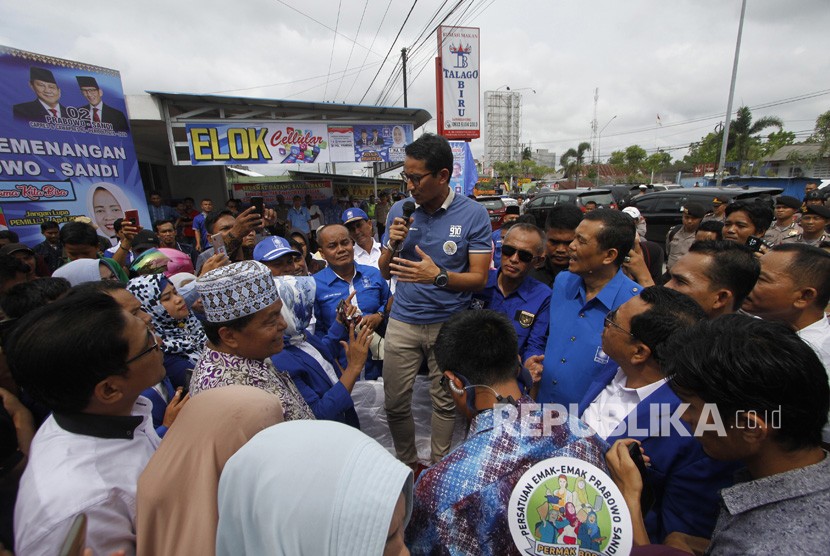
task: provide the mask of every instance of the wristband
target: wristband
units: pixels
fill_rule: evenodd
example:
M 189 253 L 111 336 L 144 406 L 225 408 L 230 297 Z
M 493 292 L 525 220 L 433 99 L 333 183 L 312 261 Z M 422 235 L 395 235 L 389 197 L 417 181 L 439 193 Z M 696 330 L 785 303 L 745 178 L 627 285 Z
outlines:
M 124 248 L 123 245 L 119 244 L 119 249 L 121 249 L 128 252 L 131 250 L 128 248 Z

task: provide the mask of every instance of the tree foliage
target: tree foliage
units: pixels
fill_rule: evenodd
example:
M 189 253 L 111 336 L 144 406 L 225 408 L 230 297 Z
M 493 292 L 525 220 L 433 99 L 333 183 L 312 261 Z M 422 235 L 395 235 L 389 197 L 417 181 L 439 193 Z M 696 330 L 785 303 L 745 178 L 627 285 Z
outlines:
M 830 110 L 819 115 L 816 121 L 814 131 L 807 141 L 811 143 L 817 143 L 820 145 L 819 156 L 822 157 L 830 150 Z
M 564 169 L 565 175 L 568 179 L 574 177 L 578 180 L 580 173 L 580 169 L 584 162 L 585 153 L 591 150 L 591 145 L 587 142 L 580 142 L 576 149 L 572 148 L 569 149 L 563 153 L 560 159 L 560 163 Z

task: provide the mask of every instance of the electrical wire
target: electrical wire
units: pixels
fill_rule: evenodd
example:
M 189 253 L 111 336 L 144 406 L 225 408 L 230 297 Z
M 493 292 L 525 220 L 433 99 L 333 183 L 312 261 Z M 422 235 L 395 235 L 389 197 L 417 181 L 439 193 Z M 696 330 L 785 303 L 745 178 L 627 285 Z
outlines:
M 311 16 L 286 3 L 284 0 L 275 0 L 284 5 L 292 10 L 309 19 L 310 19 L 321 26 L 335 33 L 366 50 L 368 56 L 368 51 L 380 58 L 380 54 L 371 50 L 371 47 L 367 47 L 361 44 L 356 42 L 356 40 L 341 33 Z
M 373 86 L 382 68 L 400 36 L 414 9 L 417 4 L 418 0 L 414 0 L 412 5 L 406 17 L 394 39 L 378 71 L 373 78 L 369 86 L 357 104 L 361 104 Z
M 380 23 L 371 44 L 372 48 L 376 40 L 382 27 L 389 10 L 391 6 L 392 0 L 389 1 L 383 15 Z M 344 98 L 348 98 L 357 81 L 357 77 L 356 77 L 349 89 Z M 368 56 L 368 50 L 361 65 L 360 71 L 362 72 L 366 63 Z
M 356 40 L 359 36 L 368 4 L 368 0 L 365 0 L 363 9 L 357 31 L 355 37 Z M 354 50 L 355 43 L 352 44 L 347 61 L 345 71 L 347 71 L 353 54 Z M 343 78 L 341 78 L 338 84 L 338 86 L 333 98 L 336 101 L 340 89 L 343 83 Z
M 331 76 L 331 69 L 336 42 L 339 24 L 340 15 L 342 4 L 342 0 L 340 0 L 338 5 L 338 9 L 335 28 L 334 32 L 332 48 L 330 56 L 330 63 L 329 63 L 327 79 Z M 328 80 L 327 80 L 324 92 L 323 98 L 324 102 L 327 96 Z

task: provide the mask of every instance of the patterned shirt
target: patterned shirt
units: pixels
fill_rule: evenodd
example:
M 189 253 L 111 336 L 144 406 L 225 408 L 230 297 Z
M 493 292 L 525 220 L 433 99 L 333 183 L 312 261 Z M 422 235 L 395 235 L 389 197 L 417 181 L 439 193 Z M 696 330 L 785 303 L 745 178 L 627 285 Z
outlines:
M 494 410 L 486 410 L 472 420 L 467 440 L 437 464 L 427 470 L 416 483 L 412 517 L 407 530 L 407 544 L 413 555 L 422 554 L 494 555 L 519 554 L 511 535 L 508 522 L 508 505 L 513 489 L 521 477 L 533 464 L 548 458 L 564 456 L 577 458 L 590 463 L 607 472 L 604 456 L 608 446 L 575 417 L 571 417 L 566 424 L 555 426 L 550 434 L 521 435 L 521 426 L 534 428 L 520 419 L 504 420 L 496 426 L 494 422 Z M 519 414 L 522 415 L 521 404 L 533 404 L 533 399 L 525 396 L 519 400 Z
M 277 370 L 269 359 L 261 361 L 243 358 L 239 356 L 214 350 L 206 347 L 198 363 L 194 369 L 190 385 L 190 395 L 194 396 L 208 389 L 237 384 L 256 387 L 278 396 L 282 404 L 285 420 L 315 419 L 313 413 L 295 386 L 288 373 Z

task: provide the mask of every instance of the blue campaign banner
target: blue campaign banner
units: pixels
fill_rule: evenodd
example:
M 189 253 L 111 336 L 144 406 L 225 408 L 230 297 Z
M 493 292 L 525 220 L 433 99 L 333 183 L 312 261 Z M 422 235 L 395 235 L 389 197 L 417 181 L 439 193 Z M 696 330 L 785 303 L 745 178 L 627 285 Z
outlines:
M 352 134 L 353 132 L 355 162 L 402 162 L 405 158 L 405 146 L 413 141 L 413 128 L 411 124 L 354 124 Z
M 453 171 L 450 180 L 450 185 L 456 194 L 462 194 L 466 196 L 474 194 L 474 189 L 478 179 L 478 173 L 474 158 L 468 142 L 460 141 L 450 141 L 453 154 Z
M 80 216 L 88 216 L 101 235 L 115 244 L 113 222 L 130 209 L 138 210 L 141 224 L 149 228 L 149 215 L 129 126 L 119 71 L 0 46 L 0 191 L 0 211 L 7 227 L 18 233 L 22 242 L 32 246 L 43 241 L 39 225 L 48 219 L 63 223 Z

